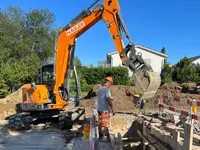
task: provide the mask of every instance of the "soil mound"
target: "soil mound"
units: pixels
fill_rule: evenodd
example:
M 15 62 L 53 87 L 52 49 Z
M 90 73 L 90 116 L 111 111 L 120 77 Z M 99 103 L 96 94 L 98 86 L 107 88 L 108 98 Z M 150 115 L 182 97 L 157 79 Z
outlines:
M 114 85 L 113 85 L 110 89 L 111 90 L 111 94 L 114 99 L 113 104 L 115 111 L 132 111 L 138 109 L 133 102 L 133 97 L 129 94 L 135 94 L 137 93 L 135 87 L 133 86 Z M 145 108 L 149 110 L 158 108 L 158 96 L 163 94 L 171 96 L 179 96 L 183 98 L 189 98 L 196 99 L 200 100 L 200 94 L 193 94 L 185 93 L 181 93 L 182 87 L 180 84 L 176 83 L 171 83 L 169 84 L 165 84 L 160 87 L 154 97 L 150 99 L 148 99 L 145 105 Z M 89 107 L 91 108 L 95 104 L 97 100 L 97 96 L 95 96 L 88 98 L 87 96 L 80 101 L 81 106 L 85 107 Z
M 22 101 L 22 88 L 25 86 L 20 87 L 17 91 L 14 92 L 2 99 L 0 99 L 0 102 L 6 104 L 16 104 Z
M 114 98 L 113 103 L 113 104 L 115 111 L 130 111 L 134 109 L 135 108 L 133 102 L 133 100 L 131 96 L 127 96 L 126 92 L 128 91 L 132 93 L 135 93 L 135 87 L 133 86 L 114 85 L 110 87 L 110 89 L 112 97 Z M 95 96 L 91 98 L 88 99 L 87 95 L 83 100 L 80 101 L 81 106 L 86 107 L 91 107 L 95 104 L 97 100 L 97 96 Z

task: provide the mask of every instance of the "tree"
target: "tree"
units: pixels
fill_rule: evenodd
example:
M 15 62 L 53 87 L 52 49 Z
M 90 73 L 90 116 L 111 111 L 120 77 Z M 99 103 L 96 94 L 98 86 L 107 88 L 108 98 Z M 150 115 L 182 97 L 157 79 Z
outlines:
M 16 85 L 21 85 L 28 81 L 31 81 L 35 76 L 41 63 L 46 61 L 53 53 L 54 49 L 55 37 L 56 34 L 52 27 L 54 20 L 54 14 L 50 12 L 46 9 L 35 9 L 29 12 L 28 13 L 17 7 L 9 7 L 4 10 L 0 10 L 0 43 L 0 68 L 1 72 L 0 83 L 2 84 L 0 87 L 0 97 L 5 96 L 5 92 L 6 93 L 12 92 L 13 86 Z
M 166 54 L 166 52 L 165 47 L 162 47 L 161 52 L 161 53 Z
M 165 84 L 163 83 L 168 83 L 172 82 L 172 68 L 167 62 L 165 65 L 164 63 L 164 68 L 162 69 L 161 74 L 162 83 Z
M 79 58 L 78 57 L 77 55 L 76 57 L 75 55 L 74 60 L 77 70 L 80 70 L 82 66 L 82 64 Z
M 8 93 L 8 86 L 6 85 L 6 81 L 4 79 L 2 75 L 0 75 L 0 98 L 1 98 L 5 97 Z
M 189 58 L 185 57 L 179 61 L 175 68 L 175 77 L 177 81 L 181 83 L 185 82 L 196 81 L 198 80 L 198 74 L 197 74 L 195 66 L 193 65 L 191 60 Z
M 198 82 L 200 82 L 200 64 L 198 62 L 197 65 L 194 67 L 196 67 L 196 71 L 198 75 Z
M 38 55 L 43 62 L 47 61 L 47 58 L 53 55 L 54 46 L 55 44 L 55 40 L 56 34 L 54 30 L 52 30 L 52 27 L 55 20 L 55 17 L 53 13 L 52 13 L 47 9 L 34 9 L 27 14 L 26 19 L 26 28 L 28 32 L 29 37 L 31 40 L 31 47 Z
M 161 53 L 166 54 L 166 52 L 165 47 L 162 47 L 161 52 Z M 164 64 L 166 64 L 166 59 L 164 59 Z

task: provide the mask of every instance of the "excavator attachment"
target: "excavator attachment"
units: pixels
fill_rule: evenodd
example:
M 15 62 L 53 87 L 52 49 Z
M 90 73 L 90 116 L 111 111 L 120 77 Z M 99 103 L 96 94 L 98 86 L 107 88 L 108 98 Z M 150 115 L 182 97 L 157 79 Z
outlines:
M 140 94 L 141 92 L 141 99 L 146 99 L 154 97 L 154 96 L 158 89 L 161 83 L 161 81 L 160 77 L 157 73 L 149 71 L 141 70 L 139 71 L 138 71 L 132 75 L 132 80 L 134 81 L 136 88 L 136 89 Z
M 122 57 L 126 55 L 127 59 L 122 63 L 124 66 L 128 66 L 129 68 L 133 73 L 132 77 L 131 78 L 135 84 L 137 92 L 141 94 L 141 99 L 148 99 L 154 97 L 154 96 L 158 89 L 161 83 L 161 79 L 160 75 L 154 72 L 150 65 L 149 65 L 143 60 L 142 55 L 143 54 L 137 53 L 136 52 L 135 47 L 133 43 L 131 43 L 127 45 L 120 55 Z

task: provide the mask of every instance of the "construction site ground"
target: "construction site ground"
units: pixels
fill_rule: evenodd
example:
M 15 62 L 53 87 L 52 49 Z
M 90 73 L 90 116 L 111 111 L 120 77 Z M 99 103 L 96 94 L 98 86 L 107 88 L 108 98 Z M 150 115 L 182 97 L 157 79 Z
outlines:
M 8 116 L 15 113 L 15 104 L 21 101 L 21 93 L 20 89 L 5 98 L 0 100 L 0 132 L 0 145 L 1 143 L 0 149 L 36 149 L 73 149 L 88 149 L 88 141 L 82 139 L 83 129 L 83 124 L 78 124 L 74 125 L 72 130 L 60 130 L 55 124 L 45 125 L 44 124 L 34 125 L 32 129 L 28 131 L 24 132 L 17 132 L 9 131 L 5 126 L 6 121 L 4 119 Z M 137 114 L 139 110 L 137 106 L 133 102 L 133 96 L 127 96 L 126 92 L 127 90 L 134 94 L 137 92 L 134 87 L 128 86 L 111 86 L 111 93 L 114 99 L 113 103 L 116 114 L 113 116 L 111 116 L 111 129 L 117 137 L 117 133 L 121 133 L 122 137 L 136 138 L 139 137 L 136 130 L 137 126 L 135 119 L 139 118 L 133 114 Z M 158 112 L 158 100 L 157 96 L 161 94 L 165 94 L 172 95 L 176 92 L 175 85 L 171 84 L 169 85 L 165 85 L 160 88 L 156 94 L 154 98 L 148 100 L 145 106 L 147 115 L 150 115 L 155 112 Z M 92 109 L 95 104 L 97 100 L 97 96 L 86 95 L 88 96 L 83 96 L 80 100 L 80 106 L 86 108 L 86 117 L 89 118 L 92 116 Z M 200 94 L 195 94 L 181 93 L 179 92 L 175 94 L 184 97 L 189 97 L 197 99 L 200 99 Z M 112 149 L 109 143 L 100 143 L 100 149 Z M 142 147 L 137 147 L 137 149 L 142 149 Z M 184 108 L 187 106 L 181 106 Z M 135 144 L 137 145 L 137 141 Z
M 54 150 L 84 150 L 88 149 L 88 147 L 89 141 L 84 139 L 83 138 L 83 132 L 82 125 L 77 124 L 73 126 L 74 127 L 70 130 L 60 130 L 57 126 L 57 125 L 53 123 L 48 125 L 43 124 L 35 125 L 32 126 L 32 129 L 25 131 L 21 132 L 17 131 L 12 131 L 8 130 L 6 126 L 4 121 L 1 121 L 0 126 L 0 149 L 11 150 L 25 150 L 30 149 L 30 150 L 34 149 L 47 150 L 51 149 Z M 108 150 L 112 149 L 110 143 L 100 143 L 100 147 L 103 149 Z

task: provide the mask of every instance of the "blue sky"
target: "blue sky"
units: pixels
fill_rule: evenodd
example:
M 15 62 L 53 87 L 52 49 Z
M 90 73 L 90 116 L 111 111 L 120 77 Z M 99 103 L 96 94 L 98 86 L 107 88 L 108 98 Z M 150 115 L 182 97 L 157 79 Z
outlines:
M 165 1 L 161 0 L 118 0 L 121 8 L 121 13 L 132 39 L 133 43 L 138 44 L 160 51 L 163 46 L 166 48 L 166 52 L 169 56 L 168 61 L 173 64 L 176 63 L 185 56 L 190 57 L 200 55 L 200 8 L 199 10 L 200 0 L 169 0 Z M 110 52 L 115 51 L 115 47 L 105 24 L 101 21 L 100 21 L 77 40 L 76 54 L 81 60 L 84 65 L 91 65 L 89 64 L 97 65 L 99 60 L 106 60 L 106 54 Z M 65 25 L 85 8 L 95 1 L 93 0 L 24 0 L 0 0 L 0 8 L 6 9 L 9 5 L 13 6 L 17 6 L 26 11 L 36 8 L 47 8 L 56 15 L 55 27 L 61 27 Z

